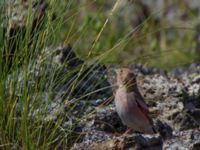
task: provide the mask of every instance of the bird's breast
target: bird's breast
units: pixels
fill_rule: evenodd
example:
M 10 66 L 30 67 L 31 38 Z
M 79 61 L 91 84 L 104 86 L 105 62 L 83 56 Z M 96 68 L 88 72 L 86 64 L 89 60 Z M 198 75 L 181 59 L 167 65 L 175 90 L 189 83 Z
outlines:
M 129 113 L 130 116 L 130 106 L 129 102 L 130 103 L 127 98 L 128 98 L 127 91 L 126 93 L 125 89 L 121 89 L 116 91 L 115 100 L 116 109 L 118 114 L 124 123 L 124 120 Z

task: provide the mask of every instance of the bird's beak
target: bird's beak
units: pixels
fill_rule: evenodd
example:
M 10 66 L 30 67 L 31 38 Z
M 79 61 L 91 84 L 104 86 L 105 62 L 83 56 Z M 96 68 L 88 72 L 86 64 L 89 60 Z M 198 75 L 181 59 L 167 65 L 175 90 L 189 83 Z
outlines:
M 119 74 L 120 73 L 120 69 L 115 69 L 116 74 Z

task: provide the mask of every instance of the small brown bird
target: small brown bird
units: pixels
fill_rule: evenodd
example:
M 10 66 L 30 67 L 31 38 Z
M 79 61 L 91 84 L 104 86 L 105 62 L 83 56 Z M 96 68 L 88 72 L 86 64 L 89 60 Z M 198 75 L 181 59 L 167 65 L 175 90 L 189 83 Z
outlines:
M 139 91 L 138 86 L 137 88 L 136 78 L 135 74 L 128 68 L 121 68 L 116 70 L 117 74 L 117 81 L 118 89 L 116 90 L 115 99 L 115 103 L 117 112 L 123 123 L 135 131 L 136 131 L 149 134 L 157 133 L 156 132 L 153 126 L 153 122 L 150 116 L 149 115 L 149 111 L 147 105 L 146 105 L 142 96 Z

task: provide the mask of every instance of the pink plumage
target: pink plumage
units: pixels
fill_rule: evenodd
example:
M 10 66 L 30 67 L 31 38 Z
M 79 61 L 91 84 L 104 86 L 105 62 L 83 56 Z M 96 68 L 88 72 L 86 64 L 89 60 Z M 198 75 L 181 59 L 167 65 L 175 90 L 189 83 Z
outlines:
M 118 89 L 116 90 L 115 97 L 116 110 L 123 123 L 134 130 L 137 131 L 144 133 L 151 134 L 155 133 L 155 131 L 153 127 L 153 122 L 150 116 L 148 108 L 143 98 L 138 89 L 136 81 L 136 77 L 134 73 L 128 68 L 119 68 L 121 69 L 117 69 L 117 81 Z

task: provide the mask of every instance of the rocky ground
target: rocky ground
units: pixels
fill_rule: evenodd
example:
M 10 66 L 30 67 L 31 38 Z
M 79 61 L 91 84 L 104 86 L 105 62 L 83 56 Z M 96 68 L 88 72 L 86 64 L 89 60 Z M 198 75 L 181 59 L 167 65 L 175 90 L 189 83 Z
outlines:
M 97 149 L 150 149 L 154 150 L 158 149 L 175 150 L 185 150 L 189 149 L 196 150 L 200 149 L 200 70 L 200 64 L 192 64 L 188 67 L 180 67 L 169 72 L 140 65 L 134 65 L 130 66 L 137 75 L 137 80 L 139 88 L 146 102 L 149 106 L 156 127 L 160 134 L 152 135 L 146 135 L 132 132 L 124 134 L 127 128 L 122 123 L 115 110 L 115 106 L 113 100 L 113 93 L 115 93 L 115 65 L 104 66 L 98 65 L 90 70 L 90 68 L 94 66 L 88 66 L 83 75 L 87 74 L 72 94 L 72 98 L 68 98 L 67 92 L 68 86 L 71 84 L 68 79 L 73 79 L 76 74 L 70 76 L 63 83 L 59 83 L 59 86 L 52 90 L 52 94 L 45 92 L 41 102 L 50 102 L 47 108 L 47 111 L 43 117 L 45 122 L 56 121 L 64 115 L 65 116 L 62 120 L 62 130 L 71 130 L 75 133 L 70 138 L 66 139 L 71 142 L 71 150 L 84 149 L 88 150 Z M 29 72 L 34 74 L 33 81 L 29 82 L 34 85 L 41 76 L 46 76 L 47 81 L 50 72 L 54 70 L 58 77 L 67 76 L 65 75 L 73 69 L 84 63 L 73 53 L 71 45 L 67 45 L 66 47 L 52 50 L 54 56 L 46 59 L 45 75 L 44 73 L 39 58 L 36 68 Z M 38 116 L 38 112 L 43 109 L 43 105 L 40 103 L 37 110 L 33 113 L 34 118 Z M 62 67 L 59 71 L 59 65 L 63 65 L 63 63 L 68 63 L 64 68 Z M 71 54 L 69 60 L 65 55 L 65 53 Z M 19 82 L 23 83 L 23 78 L 19 78 Z M 75 60 L 71 65 L 70 60 Z M 69 145 L 67 142 L 62 145 Z M 108 81 L 110 82 L 111 86 L 109 85 Z M 37 70 L 39 68 L 42 70 Z
M 160 132 L 160 135 L 145 135 L 136 133 L 122 134 L 126 131 L 126 127 L 121 122 L 115 110 L 113 102 L 106 105 L 97 106 L 93 105 L 88 106 L 94 108 L 94 113 L 87 118 L 82 128 L 83 133 L 83 139 L 79 142 L 74 144 L 73 149 L 139 149 L 164 149 L 171 150 L 176 149 L 184 150 L 189 149 L 196 150 L 200 149 L 200 129 L 199 131 L 200 123 L 200 75 L 199 77 L 200 69 L 200 65 L 194 64 L 187 68 L 176 69 L 170 72 L 165 72 L 152 68 L 148 68 L 141 65 L 137 65 L 133 67 L 138 76 L 138 81 L 139 87 L 145 98 L 150 108 L 155 124 Z
M 62 121 L 62 129 L 67 130 L 70 128 L 75 133 L 71 137 L 76 137 L 71 140 L 72 145 L 71 149 L 75 150 L 82 149 L 88 150 L 107 149 L 146 149 L 159 150 L 163 149 L 170 150 L 187 150 L 189 149 L 196 150 L 200 149 L 200 64 L 192 64 L 188 67 L 180 67 L 169 72 L 141 65 L 131 65 L 130 67 L 137 75 L 137 80 L 139 88 L 146 102 L 149 106 L 155 125 L 160 134 L 152 135 L 146 135 L 132 132 L 124 134 L 127 128 L 122 123 L 116 112 L 113 100 L 113 93 L 115 93 L 115 65 L 104 66 L 98 65 L 91 71 L 76 89 L 71 100 L 65 102 L 67 86 L 66 82 L 57 87 L 54 92 L 54 96 L 51 96 L 51 100 L 44 120 L 47 122 L 59 120 L 60 116 L 67 116 Z M 75 68 L 83 63 L 83 61 L 79 60 L 73 52 L 71 45 L 65 46 L 67 47 L 55 49 L 55 56 L 51 57 L 47 73 L 47 77 L 50 71 L 65 63 L 69 63 L 71 59 L 75 61 L 71 64 L 66 65 L 66 70 L 59 71 L 60 75 L 65 74 L 75 67 Z M 49 95 L 44 93 L 44 102 L 50 98 Z M 34 72 L 36 77 L 40 78 L 40 73 L 37 73 L 37 68 Z M 84 97 L 80 96 L 94 91 L 94 93 Z M 65 53 L 71 54 L 69 60 L 65 55 Z M 73 75 L 66 80 L 73 78 Z M 86 73 L 91 70 L 86 69 Z M 34 116 L 37 116 L 37 110 Z M 38 66 L 40 63 L 38 58 L 38 60 Z M 106 89 L 99 90 L 104 87 Z

